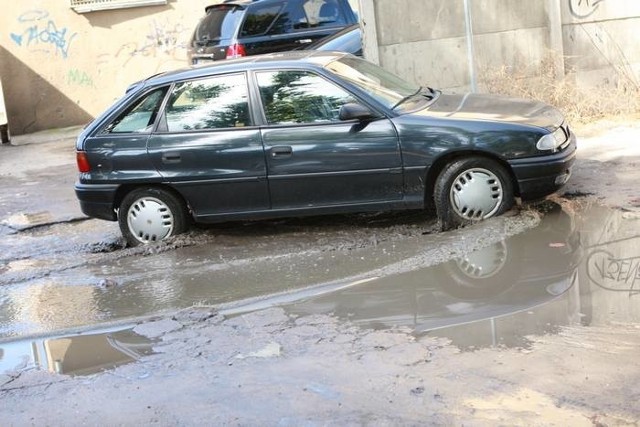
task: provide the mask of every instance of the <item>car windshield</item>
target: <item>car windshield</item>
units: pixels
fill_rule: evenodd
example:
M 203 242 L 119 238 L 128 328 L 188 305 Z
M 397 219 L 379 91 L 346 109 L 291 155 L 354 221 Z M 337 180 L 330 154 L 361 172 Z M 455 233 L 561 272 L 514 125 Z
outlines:
M 195 32 L 195 38 L 196 42 L 203 45 L 213 41 L 218 41 L 224 38 L 226 39 L 234 37 L 239 20 L 243 17 L 243 9 L 232 5 L 226 6 L 222 4 L 211 9 L 198 25 Z
M 350 56 L 346 56 L 327 65 L 326 68 L 337 74 L 344 79 L 358 86 L 388 108 L 393 109 L 420 92 L 420 87 L 414 84 L 408 82 L 376 65 L 362 59 Z

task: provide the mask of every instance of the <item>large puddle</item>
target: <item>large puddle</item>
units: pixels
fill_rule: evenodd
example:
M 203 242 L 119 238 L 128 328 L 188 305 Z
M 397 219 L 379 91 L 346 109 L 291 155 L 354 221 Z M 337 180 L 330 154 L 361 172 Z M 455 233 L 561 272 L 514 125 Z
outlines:
M 566 325 L 603 326 L 619 323 L 640 323 L 640 215 L 616 211 L 593 205 L 562 209 L 556 204 L 546 215 L 538 227 L 452 261 L 439 265 L 375 279 L 362 284 L 291 304 L 289 310 L 300 315 L 329 312 L 365 327 L 382 328 L 408 327 L 419 335 L 426 334 L 447 338 L 460 348 L 467 349 L 489 346 L 527 346 L 527 336 L 552 332 Z
M 69 333 L 50 337 L 52 331 L 69 330 L 82 326 L 168 311 L 199 304 L 215 306 L 227 315 L 268 306 L 283 305 L 288 312 L 302 315 L 318 313 L 331 314 L 367 328 L 409 328 L 415 333 L 446 337 L 461 348 L 470 349 L 486 346 L 527 346 L 527 336 L 552 332 L 566 325 L 609 325 L 616 322 L 640 323 L 640 216 L 586 203 L 571 202 L 563 206 L 549 202 L 540 225 L 505 240 L 494 239 L 482 248 L 443 264 L 431 265 L 441 251 L 459 250 L 491 235 L 491 223 L 483 230 L 468 229 L 439 235 L 416 237 L 359 250 L 322 252 L 308 251 L 287 255 L 269 254 L 268 247 L 254 259 L 224 259 L 224 254 L 211 254 L 206 244 L 148 257 L 120 258 L 109 264 L 88 266 L 33 281 L 0 288 L 0 340 L 0 372 L 32 367 L 70 374 L 84 374 L 131 361 L 150 351 L 152 343 L 128 330 L 112 330 L 80 335 Z M 48 338 L 23 341 L 9 341 L 14 337 L 37 334 Z

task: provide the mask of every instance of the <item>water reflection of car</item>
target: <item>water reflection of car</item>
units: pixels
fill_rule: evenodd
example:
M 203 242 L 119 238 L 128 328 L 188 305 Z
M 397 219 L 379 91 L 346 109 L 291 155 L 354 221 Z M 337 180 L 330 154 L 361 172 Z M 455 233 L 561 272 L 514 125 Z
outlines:
M 554 203 L 539 225 L 533 229 L 444 264 L 381 278 L 359 285 L 293 304 L 287 309 L 295 314 L 332 313 L 361 325 L 384 328 L 406 326 L 421 332 L 503 316 L 526 310 L 550 302 L 567 291 L 574 283 L 581 254 L 579 235 L 574 229 L 573 218 Z
M 363 56 L 362 41 L 362 33 L 360 24 L 354 24 L 330 36 L 324 38 L 305 47 L 305 49 L 327 51 L 337 51 L 349 53 L 361 57 Z

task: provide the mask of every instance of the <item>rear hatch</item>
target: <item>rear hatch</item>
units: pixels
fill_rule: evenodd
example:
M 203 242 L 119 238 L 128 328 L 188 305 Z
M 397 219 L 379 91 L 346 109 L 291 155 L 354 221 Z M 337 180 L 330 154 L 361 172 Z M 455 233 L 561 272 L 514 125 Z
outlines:
M 237 4 L 218 4 L 210 6 L 205 9 L 206 15 L 201 20 L 195 29 L 191 43 L 189 47 L 189 55 L 193 64 L 215 60 L 225 59 L 227 55 L 227 48 L 234 43 L 237 36 L 237 32 L 244 14 L 245 6 Z

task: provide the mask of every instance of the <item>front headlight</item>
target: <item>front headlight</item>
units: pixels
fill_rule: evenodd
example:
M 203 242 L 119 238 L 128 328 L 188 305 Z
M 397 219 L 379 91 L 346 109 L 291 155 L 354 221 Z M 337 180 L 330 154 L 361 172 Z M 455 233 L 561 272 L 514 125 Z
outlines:
M 555 131 L 540 138 L 536 145 L 537 149 L 542 150 L 555 150 L 567 141 L 568 137 L 565 133 L 562 127 L 558 127 Z

